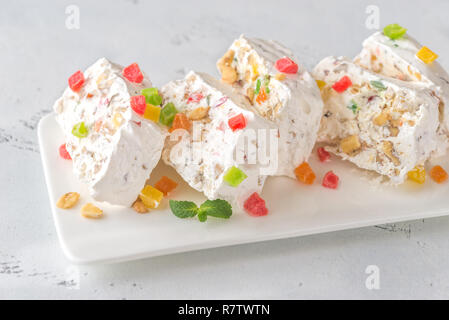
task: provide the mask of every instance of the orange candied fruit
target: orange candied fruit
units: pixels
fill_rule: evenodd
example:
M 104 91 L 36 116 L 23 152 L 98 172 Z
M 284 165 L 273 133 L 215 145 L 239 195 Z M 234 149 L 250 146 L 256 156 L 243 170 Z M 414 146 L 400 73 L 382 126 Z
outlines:
M 315 180 L 316 176 L 309 164 L 307 162 L 303 162 L 302 164 L 297 167 L 294 171 L 295 174 L 298 180 L 304 183 L 309 185 L 313 184 L 314 180 Z
M 266 101 L 267 100 L 267 96 L 264 88 L 260 89 L 258 96 L 256 98 L 257 103 L 260 104 Z
M 172 132 L 177 129 L 183 129 L 189 131 L 191 124 L 190 120 L 187 118 L 186 114 L 182 113 L 177 113 L 174 118 L 172 125 L 172 126 L 169 131 Z
M 170 192 L 175 189 L 178 185 L 177 183 L 166 176 L 162 176 L 162 178 L 155 184 L 155 188 L 162 192 L 165 196 Z
M 448 179 L 448 175 L 446 171 L 439 165 L 435 165 L 430 171 L 430 175 L 433 180 L 438 183 L 442 183 L 446 181 Z

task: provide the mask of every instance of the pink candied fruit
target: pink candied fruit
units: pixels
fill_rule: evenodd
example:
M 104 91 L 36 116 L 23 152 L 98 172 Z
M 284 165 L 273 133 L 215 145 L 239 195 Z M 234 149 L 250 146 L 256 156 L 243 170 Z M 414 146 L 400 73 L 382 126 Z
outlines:
M 68 80 L 69 86 L 70 87 L 72 91 L 77 92 L 81 89 L 85 81 L 85 80 L 84 76 L 82 72 L 78 70 L 78 71 L 71 75 Z
M 336 175 L 331 171 L 330 171 L 326 173 L 323 179 L 322 184 L 324 187 L 332 189 L 336 189 L 338 187 L 339 181 L 339 177 Z
M 322 147 L 321 147 L 317 149 L 317 153 L 320 161 L 322 162 L 326 162 L 326 161 L 330 160 L 330 156 L 329 152 L 328 152 Z
M 72 159 L 66 148 L 66 144 L 62 144 L 59 148 L 59 153 L 61 157 L 62 158 L 68 160 L 72 160 Z
M 347 76 L 343 76 L 341 79 L 334 83 L 332 87 L 336 92 L 341 93 L 348 89 L 351 85 L 352 87 L 352 82 L 350 78 Z
M 196 103 L 200 102 L 203 98 L 204 97 L 202 93 L 192 93 L 189 97 L 187 101 L 187 103 L 193 102 Z
M 246 126 L 246 119 L 242 113 L 229 119 L 228 122 L 229 127 L 234 131 L 241 129 L 244 129 Z
M 143 74 L 140 69 L 137 63 L 134 63 L 124 68 L 122 73 L 125 78 L 129 81 L 135 83 L 141 83 L 143 80 Z
M 132 96 L 131 99 L 131 107 L 137 114 L 142 115 L 145 113 L 146 107 L 146 103 L 145 96 L 141 95 L 137 95 L 139 96 Z
M 252 216 L 256 217 L 260 216 L 264 216 L 268 214 L 268 209 L 267 209 L 265 204 L 265 200 L 260 197 L 257 192 L 254 192 L 249 198 L 245 200 L 244 204 L 244 208 L 247 213 Z
M 287 57 L 283 57 L 285 58 L 278 59 L 275 63 L 275 68 L 279 71 L 283 73 L 290 74 L 296 74 L 298 71 L 298 66 L 294 61 Z

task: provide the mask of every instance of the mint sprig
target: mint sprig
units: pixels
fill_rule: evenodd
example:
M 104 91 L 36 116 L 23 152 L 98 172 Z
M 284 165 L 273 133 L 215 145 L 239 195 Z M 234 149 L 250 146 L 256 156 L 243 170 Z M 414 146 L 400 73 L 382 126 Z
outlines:
M 179 217 L 180 218 L 188 218 L 193 217 L 197 214 L 198 210 L 198 209 L 197 205 L 193 202 L 187 201 L 180 201 L 170 200 L 169 202 L 170 208 L 175 216 Z
M 227 201 L 220 199 L 214 200 L 207 200 L 198 208 L 194 202 L 188 201 L 182 201 L 170 200 L 169 204 L 173 214 L 179 218 L 191 218 L 197 216 L 199 221 L 203 222 L 207 221 L 208 216 L 225 219 L 229 219 L 232 214 L 232 207 Z

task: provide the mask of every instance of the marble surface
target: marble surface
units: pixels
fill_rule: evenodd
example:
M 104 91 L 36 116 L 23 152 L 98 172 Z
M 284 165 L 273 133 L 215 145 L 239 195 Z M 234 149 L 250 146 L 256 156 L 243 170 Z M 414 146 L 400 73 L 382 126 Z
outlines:
M 51 111 L 52 104 L 65 87 L 68 75 L 79 68 L 84 69 L 102 55 L 123 64 L 137 61 L 158 86 L 172 79 L 181 77 L 189 68 L 217 75 L 214 62 L 240 33 L 275 39 L 290 47 L 307 67 L 311 67 L 326 55 L 355 55 L 361 47 L 361 41 L 374 31 L 366 28 L 366 7 L 375 4 L 379 10 L 380 25 L 396 22 L 408 27 L 410 33 L 441 55 L 439 59 L 447 69 L 449 65 L 449 22 L 443 13 L 449 11 L 449 2 L 445 0 L 421 2 L 399 1 L 283 1 L 161 1 L 117 1 L 5 1 L 0 12 L 0 157 L 0 298 L 124 299 L 189 298 L 321 298 L 449 298 L 449 217 L 371 227 L 341 232 L 180 254 L 107 266 L 73 266 L 67 261 L 59 247 L 50 211 L 37 142 L 36 127 L 40 118 Z M 80 29 L 66 28 L 66 7 L 76 4 L 80 11 Z M 368 290 L 365 284 L 368 275 L 365 271 L 370 264 L 379 267 L 380 289 Z

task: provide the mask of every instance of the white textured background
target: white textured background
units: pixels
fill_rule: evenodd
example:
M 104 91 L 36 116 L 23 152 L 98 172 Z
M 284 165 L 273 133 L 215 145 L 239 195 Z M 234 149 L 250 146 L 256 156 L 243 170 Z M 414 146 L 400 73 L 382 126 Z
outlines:
M 181 76 L 190 68 L 216 75 L 215 62 L 234 39 L 242 33 L 280 41 L 293 50 L 298 58 L 309 68 L 327 55 L 355 55 L 360 49 L 362 40 L 373 32 L 365 27 L 367 5 L 380 6 L 380 25 L 397 22 L 408 28 L 410 33 L 440 55 L 439 61 L 449 69 L 449 0 L 409 1 L 281 1 L 139 1 L 1 1 L 0 5 L 0 294 L 0 298 L 76 298 L 87 299 L 110 298 L 118 299 L 167 298 L 449 298 L 449 217 L 366 228 L 342 232 L 180 254 L 109 266 L 73 267 L 64 257 L 59 247 L 52 220 L 37 143 L 36 128 L 39 119 L 50 111 L 54 101 L 66 86 L 68 76 L 75 70 L 84 69 L 102 55 L 122 64 L 137 61 L 157 86 Z M 65 7 L 72 4 L 80 7 L 81 27 L 78 31 L 65 28 Z M 380 290 L 368 290 L 365 286 L 365 267 L 376 264 L 380 269 Z

